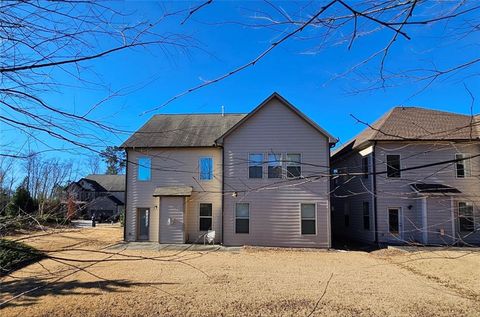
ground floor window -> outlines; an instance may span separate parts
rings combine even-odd
[[[458,205],[458,214],[460,231],[463,232],[473,232],[474,230],[474,218],[473,207],[472,203],[466,202],[459,202]]]
[[[369,203],[370,202],[367,201],[363,202],[363,224],[364,230],[370,230],[370,208]]]
[[[212,204],[210,203],[201,203],[200,206],[200,217],[199,221],[200,225],[199,231],[207,231],[212,229]]]
[[[389,228],[389,232],[396,235],[399,234],[399,218],[400,212],[398,208],[389,208],[388,210]]]
[[[236,204],[235,213],[235,232],[238,233],[249,233],[249,204],[247,203],[238,203]]]
[[[316,234],[316,208],[314,203],[302,203],[301,206],[301,234]]]

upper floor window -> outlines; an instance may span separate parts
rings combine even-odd
[[[299,154],[287,154],[286,156],[287,168],[286,166],[287,172],[287,178],[293,178],[300,177],[301,175],[301,155]]]
[[[456,167],[456,176],[457,178],[461,178],[470,177],[471,175],[471,162],[469,158],[466,158],[470,156],[469,155],[463,154],[456,154],[454,159],[458,160],[455,165]]]
[[[362,158],[362,168],[363,178],[368,178],[369,174],[369,160],[368,156]]]
[[[213,179],[213,158],[209,157],[203,157],[199,159],[200,181],[201,180],[209,180]]]
[[[268,178],[282,178],[282,167],[281,154],[269,154],[268,157]]]
[[[387,162],[387,177],[390,178],[401,178],[401,174],[400,155],[388,155],[386,156]]]
[[[149,181],[151,178],[151,158],[147,157],[139,157],[137,162],[138,166],[138,170],[137,179],[141,181]]]
[[[249,154],[249,178],[262,178],[263,176],[263,154]]]
[[[459,202],[458,205],[458,214],[460,231],[463,232],[473,232],[475,228],[474,223],[474,218],[473,207],[472,203],[466,202]]]

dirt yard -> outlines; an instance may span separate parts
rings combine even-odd
[[[108,226],[91,229],[78,229],[28,238],[22,241],[43,250],[58,251],[50,254],[55,257],[27,267],[2,280],[0,302],[10,301],[0,308],[0,316],[244,316],[480,316],[480,252],[460,251],[403,252],[382,250],[371,253],[356,252],[244,249],[237,251],[174,251],[128,250],[107,247],[119,242],[122,237],[121,228]]]

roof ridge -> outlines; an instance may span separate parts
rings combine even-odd
[[[399,105],[392,108],[395,109],[407,108],[412,109],[417,109],[430,112],[435,112],[442,113],[450,115],[454,115],[467,117],[471,117],[473,115],[469,114],[464,114],[451,111],[442,110],[429,108],[418,106],[407,106]],[[474,117],[480,115],[480,113],[478,114],[473,114]]]
[[[216,115],[221,116],[230,115],[247,115],[247,113],[235,113],[231,112],[233,113],[225,113],[222,115],[222,113],[176,113],[168,114],[170,113],[160,114],[156,114],[152,116],[191,116],[196,115],[200,116],[207,115]]]

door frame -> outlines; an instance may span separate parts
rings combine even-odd
[[[150,220],[151,215],[150,208],[148,207],[137,207],[136,210],[136,240],[139,241],[149,241],[150,239],[150,228],[151,218]],[[140,236],[140,220],[139,222],[140,214],[139,210],[147,210],[148,212],[148,231],[147,238],[145,239],[141,239]]]
[[[402,207],[387,207],[387,216],[388,232],[390,235],[403,242],[404,238],[404,230],[403,215],[403,211]],[[390,216],[389,212],[393,209],[399,210],[398,211],[398,234],[394,234],[390,232]]]

